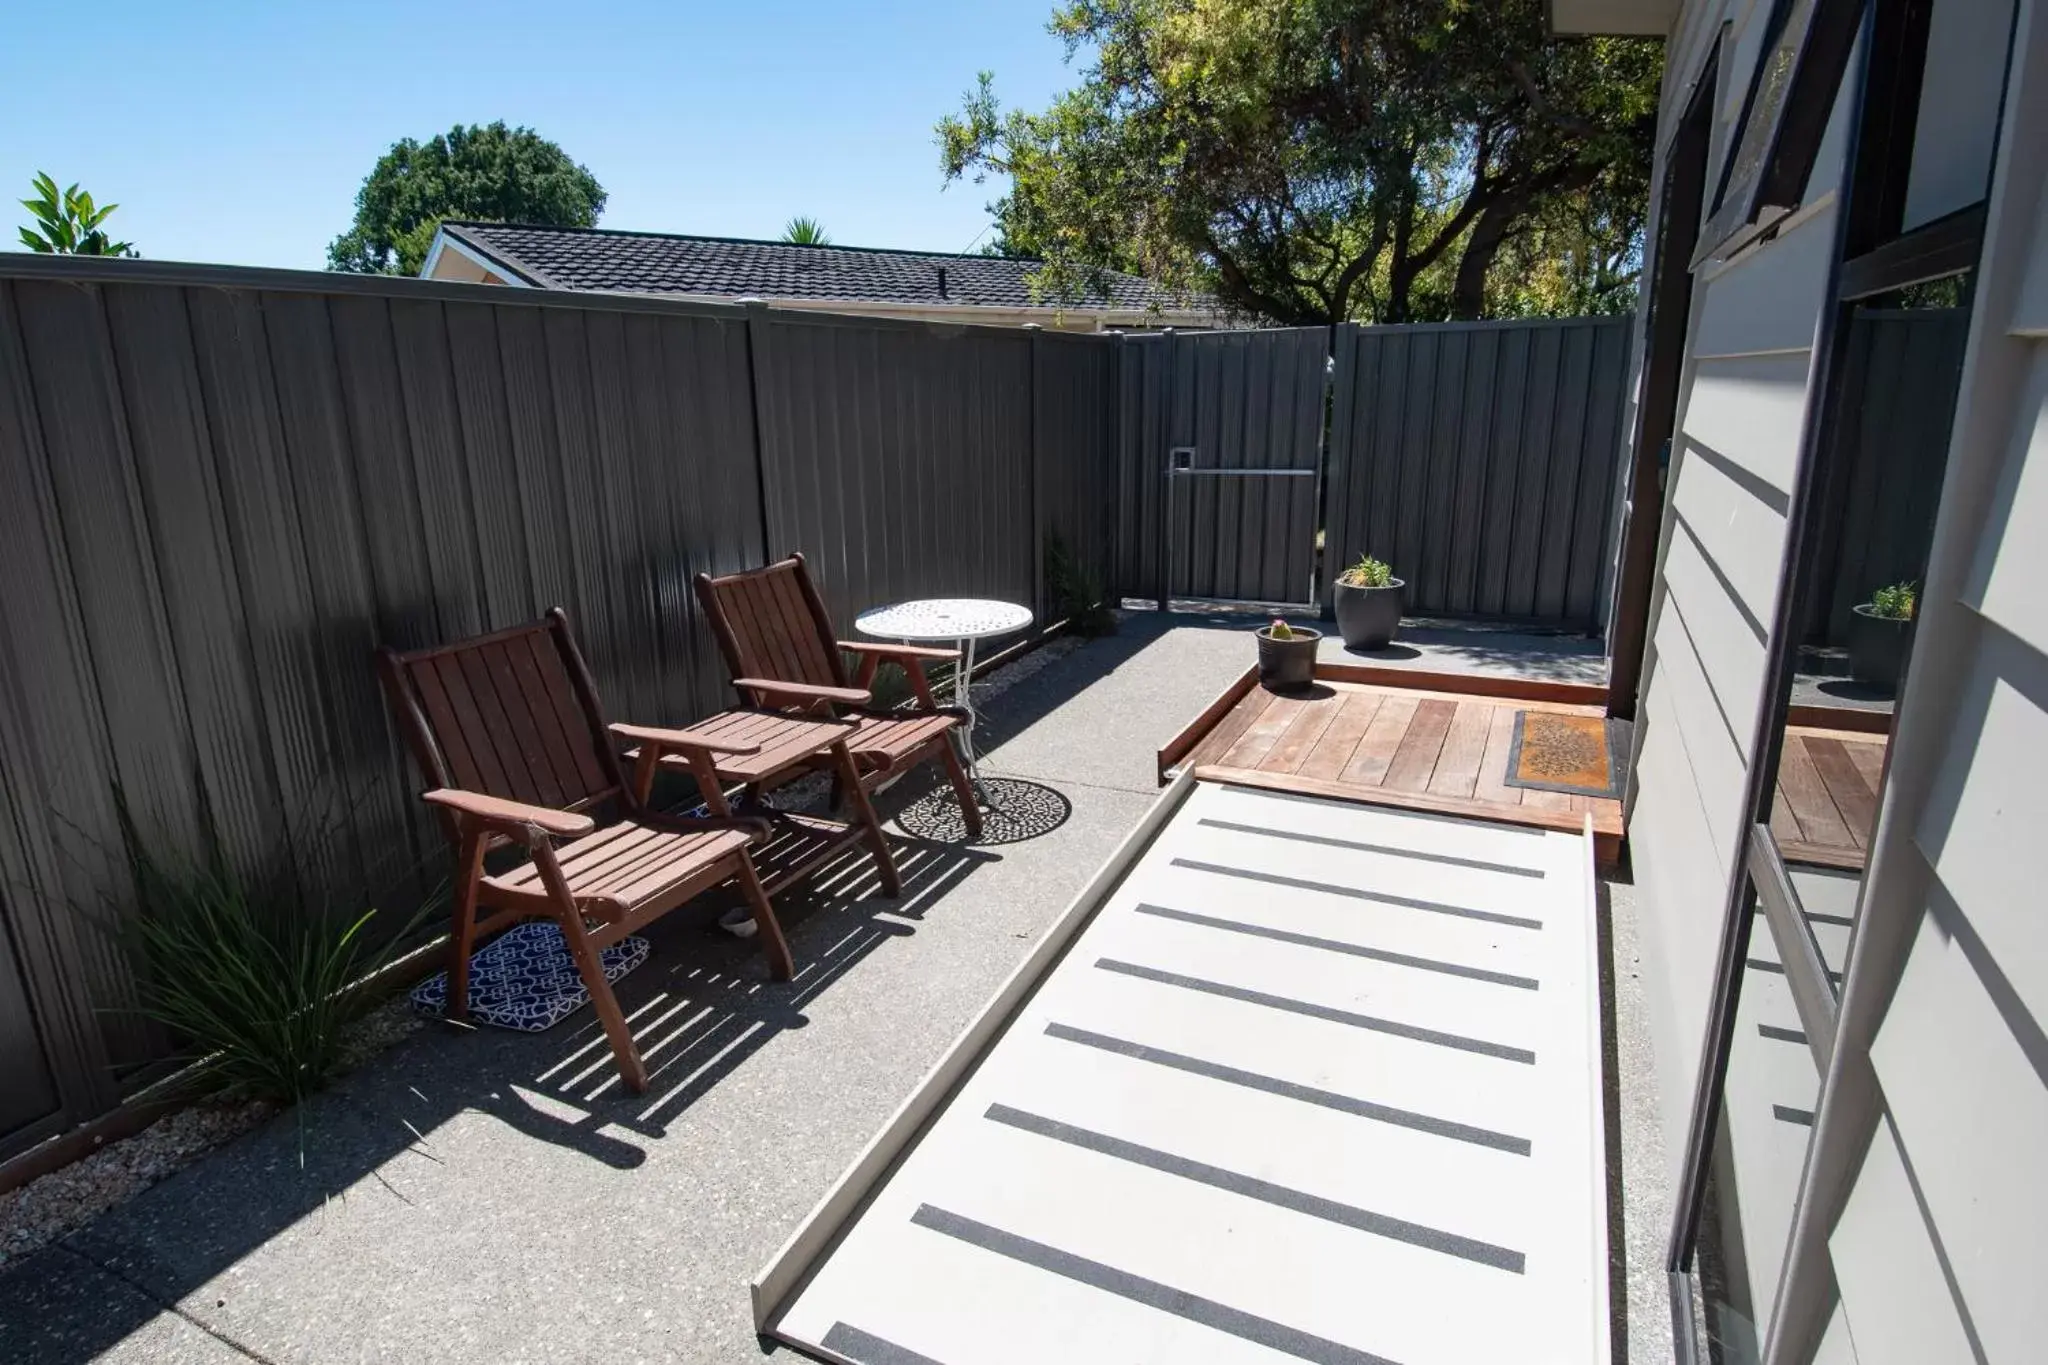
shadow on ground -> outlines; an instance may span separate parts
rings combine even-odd
[[[920,775],[878,798],[905,885],[900,899],[885,899],[867,854],[854,850],[775,902],[799,963],[792,982],[770,982],[757,949],[717,931],[715,895],[650,925],[651,959],[617,986],[652,1081],[642,1095],[621,1084],[602,1032],[587,1010],[538,1036],[436,1022],[308,1104],[221,1150],[56,1245],[0,1270],[0,1360],[320,1360],[337,1358],[484,1359],[521,1343],[541,1356],[657,1352],[723,1360],[763,1349],[746,1326],[744,1278],[875,1129],[1149,801],[1149,732],[1128,745],[1132,791],[1072,795],[1059,776],[989,775],[1004,812],[969,842],[949,796]],[[1075,652],[1012,688],[989,707],[986,743],[1018,735],[1092,687],[1110,681],[1173,623],[1164,620]],[[798,1044],[824,1009],[834,1022],[824,1040]],[[597,1305],[625,1301],[636,1304],[629,1317],[607,1322]]]

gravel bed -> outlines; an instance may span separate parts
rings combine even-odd
[[[256,1127],[278,1110],[271,1102],[208,1102],[195,1103],[165,1116],[141,1132],[110,1143],[74,1163],[0,1196],[0,1267],[86,1226],[91,1220],[192,1164],[211,1150]],[[422,1027],[402,994],[372,1010],[353,1025],[343,1047],[344,1069],[354,1069]]]

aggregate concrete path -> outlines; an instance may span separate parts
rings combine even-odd
[[[581,1016],[543,1036],[431,1026],[310,1104],[231,1145],[0,1276],[0,1359],[29,1362],[652,1361],[749,1362],[777,1353],[754,1336],[745,1285],[1154,799],[1154,751],[1247,666],[1242,618],[1144,615],[1018,683],[984,713],[985,763],[1049,830],[1025,842],[975,847],[898,835],[907,895],[886,902],[858,867],[808,899],[781,904],[801,973],[789,986],[768,984],[756,954],[681,913],[654,927],[655,956],[620,988],[654,1077],[644,1097],[620,1090],[596,1026]],[[1649,1061],[1626,985],[1632,939],[1615,942],[1622,1023],[1622,1119],[1628,1198],[1629,1333],[1646,1361],[1670,1335],[1653,1248],[1667,1216],[1657,1188]],[[1462,646],[1467,666],[1512,667],[1513,641],[1496,637]],[[1546,676],[1585,669],[1581,650],[1528,641]],[[884,813],[901,812],[915,793],[890,793]]]

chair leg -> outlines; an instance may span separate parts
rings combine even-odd
[[[854,808],[854,822],[861,826],[879,872],[885,894],[892,899],[900,895],[902,888],[901,878],[877,815],[866,789],[861,782],[848,746],[842,742],[831,746],[836,771]]]
[[[554,916],[609,1041],[622,1079],[635,1093],[646,1091],[649,1077],[609,981],[605,978],[599,953],[591,945],[582,920],[551,846],[542,838],[530,848],[535,868],[554,905]]]
[[[949,735],[941,737],[940,746],[944,763],[962,810],[965,825],[970,838],[978,838],[983,830],[983,818],[973,786]]]
[[[620,1075],[630,1089],[639,1094],[648,1088],[648,1075],[610,982],[605,978],[599,953],[591,945],[578,913],[557,916],[563,936],[610,1044]]]
[[[759,880],[750,856],[743,852],[739,856],[736,877],[743,895],[751,909],[763,954],[769,966],[772,978],[779,981],[787,981],[794,976],[793,957],[770,902]]]
[[[458,882],[455,894],[447,993],[444,1017],[461,1021],[468,1016],[470,959],[475,946],[478,895],[483,866],[484,841],[479,835],[464,835],[458,855]]]

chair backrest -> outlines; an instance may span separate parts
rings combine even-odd
[[[731,676],[842,687],[847,685],[844,661],[836,642],[827,610],[800,553],[762,568],[716,577],[701,573],[695,580],[697,593],[717,637]]]
[[[424,778],[430,783],[555,809],[580,810],[622,793],[623,778],[609,743],[589,674],[559,607],[541,621],[407,654],[380,648],[379,667],[389,698]]]

